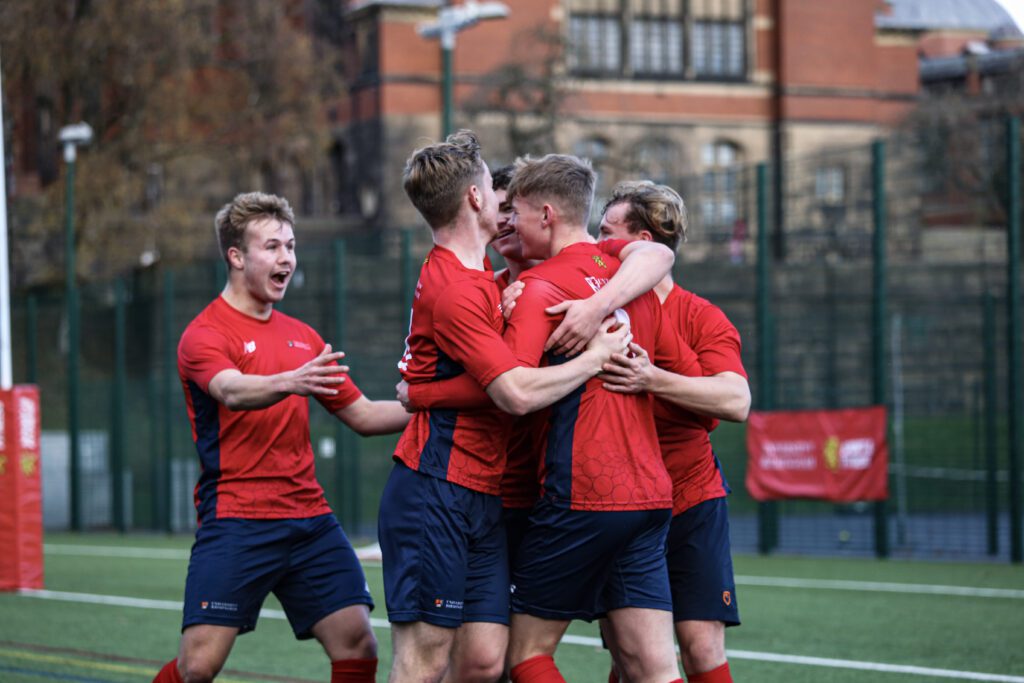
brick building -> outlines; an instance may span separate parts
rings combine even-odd
[[[641,176],[666,180],[687,176],[703,176],[700,218],[705,225],[731,226],[739,212],[732,167],[782,156],[793,158],[831,148],[865,144],[912,111],[921,93],[921,65],[983,49],[1004,55],[1021,47],[1021,34],[1004,9],[993,0],[514,0],[507,19],[483,22],[458,34],[453,57],[455,126],[471,126],[482,135],[489,161],[504,164],[523,151],[567,151],[590,157],[601,174],[599,193],[621,178]],[[416,26],[437,18],[438,0],[365,0],[349,2],[350,101],[339,122],[336,153],[349,195],[341,204],[365,216],[400,225],[416,221],[411,206],[401,198],[400,170],[411,148],[440,136],[441,52],[437,41],[419,37]],[[842,175],[824,173],[819,185],[842,184]]]

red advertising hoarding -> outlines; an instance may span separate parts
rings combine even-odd
[[[748,420],[747,439],[748,460],[745,485],[752,498],[759,501],[791,499],[814,499],[841,502],[884,500],[888,498],[888,455],[886,410],[884,406],[835,410],[751,412]]]
[[[0,590],[16,590],[24,588],[43,589],[42,497],[40,457],[40,409],[38,388],[33,385],[19,385],[10,390],[0,390]]]

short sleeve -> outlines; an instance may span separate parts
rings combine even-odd
[[[662,314],[658,316],[659,321],[653,358],[654,364],[663,369],[680,375],[691,376],[702,376],[703,374],[698,355],[685,341]]]
[[[481,286],[461,282],[447,288],[438,299],[433,312],[435,339],[439,349],[461,365],[484,389],[498,376],[519,365],[516,359],[494,326],[495,317],[499,315],[496,291],[489,293]]]
[[[693,349],[697,354],[705,376],[717,375],[723,372],[734,372],[746,378],[747,374],[743,366],[741,356],[741,343],[739,334],[735,327],[718,307],[711,305],[700,312],[695,321],[696,332],[691,338]]]
[[[551,283],[542,279],[523,276],[524,291],[517,300],[505,331],[505,340],[518,360],[529,367],[538,367],[542,358],[546,341],[557,325],[562,316],[548,314],[545,309],[565,299]]]
[[[417,407],[427,409],[449,408],[458,409],[469,409],[489,407],[493,407],[493,403],[473,377],[465,373],[456,377],[444,380],[417,383],[409,385],[408,390],[409,399]]]
[[[183,379],[193,382],[204,392],[208,393],[210,381],[223,370],[238,369],[236,362],[230,356],[228,351],[229,345],[228,340],[220,333],[208,327],[202,326],[189,326],[183,335],[178,348],[178,359],[179,371]]]
[[[346,381],[339,385],[334,385],[339,393],[332,395],[314,395],[318,402],[330,413],[334,414],[352,404],[363,395],[350,375],[346,375]],[[312,348],[318,354],[323,350],[326,344],[320,335],[310,327],[306,327],[306,335]]]
[[[628,240],[614,239],[606,239],[604,240],[600,240],[597,244],[598,249],[604,253],[613,257],[620,258],[620,252],[632,242]]]

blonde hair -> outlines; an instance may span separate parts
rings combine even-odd
[[[219,247],[223,258],[228,262],[228,250],[233,247],[245,251],[245,231],[250,222],[265,218],[271,218],[290,225],[294,228],[295,221],[293,211],[286,199],[275,195],[258,192],[237,194],[231,202],[224,205],[217,213],[215,219],[215,229]]]
[[[616,185],[602,210],[602,214],[606,213],[610,208],[619,204],[628,204],[624,220],[631,233],[637,233],[643,230],[649,230],[654,241],[661,243],[675,250],[681,242],[685,242],[688,222],[685,204],[680,195],[670,187],[644,180],[642,181],[624,181]]]
[[[461,130],[448,136],[445,141],[424,147],[415,151],[407,161],[403,175],[403,183],[406,194],[419,212],[432,228],[440,228],[452,222],[457,216],[465,190],[473,183],[482,184],[485,166],[480,154],[480,145],[475,134],[468,130]]]
[[[514,175],[507,191],[508,202],[517,197],[547,201],[556,205],[568,221],[578,225],[587,226],[595,189],[596,177],[589,161],[571,155],[549,154],[539,159],[524,158],[516,162]]]

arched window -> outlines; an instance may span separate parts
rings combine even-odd
[[[639,178],[648,179],[657,183],[671,185],[682,175],[683,167],[682,154],[678,145],[668,138],[643,138],[633,148],[632,153],[631,174]]]
[[[706,226],[728,226],[734,223],[738,215],[738,173],[741,156],[740,148],[732,142],[719,140],[705,145],[702,149],[703,170],[701,200],[701,221]]]

